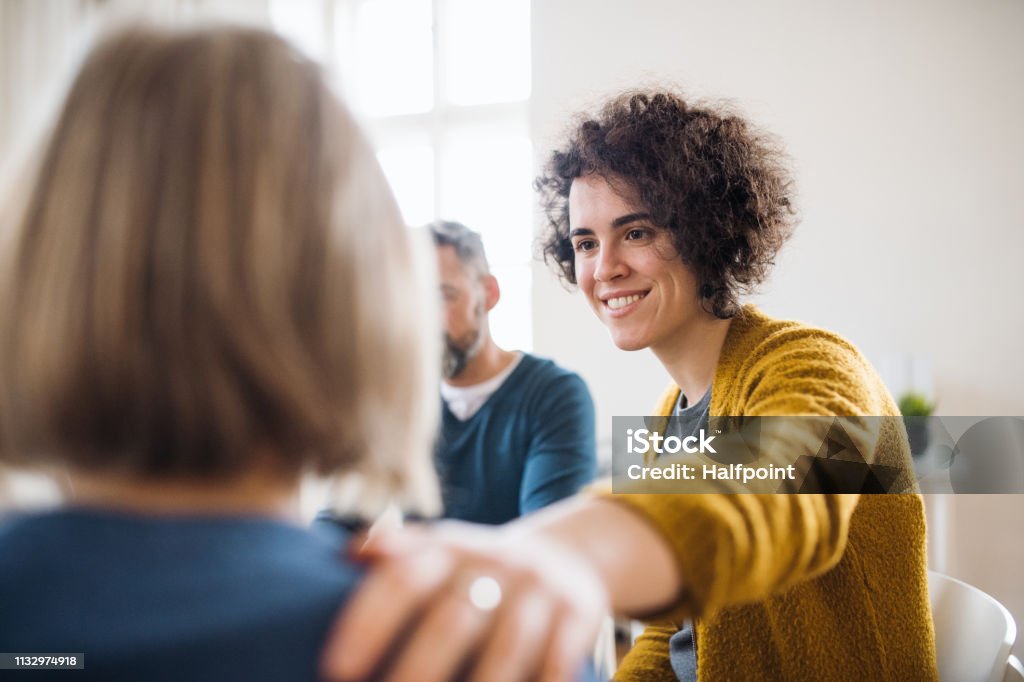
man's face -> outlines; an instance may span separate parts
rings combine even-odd
[[[484,288],[479,275],[461,263],[453,246],[437,246],[439,278],[445,313],[444,324],[445,339],[443,363],[443,373],[446,379],[456,378],[479,351],[483,344],[484,336],[483,332],[486,312]]]

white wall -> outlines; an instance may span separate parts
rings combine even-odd
[[[810,321],[849,336],[888,376],[890,359],[911,355],[930,367],[942,414],[1024,414],[1020,350],[1024,345],[1024,266],[1024,193],[1017,187],[1024,178],[1024,3],[1013,0],[822,3],[809,0],[713,2],[642,0],[626,3],[552,0],[533,3],[533,123],[539,164],[554,145],[571,112],[614,91],[644,82],[670,82],[697,96],[730,99],[759,124],[780,136],[793,158],[803,219],[759,300],[770,314]],[[648,353],[627,354],[616,351],[581,299],[566,294],[541,265],[537,266],[535,286],[535,348],[578,370],[588,381],[599,405],[599,429],[607,436],[613,414],[646,413],[665,377]]]
[[[0,5],[0,168],[11,153],[16,150],[16,143],[35,127],[31,117],[40,115],[44,105],[40,100],[41,91],[56,89],[57,85],[51,83],[67,59],[76,24],[84,18],[86,13],[79,3],[62,0],[1,0]]]

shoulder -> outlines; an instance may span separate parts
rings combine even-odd
[[[763,339],[762,338],[753,352],[766,362],[822,364],[861,367],[867,362],[852,342],[835,332],[793,321],[777,321]]]
[[[727,369],[738,369],[740,364],[780,365],[803,364],[809,366],[817,364],[864,366],[867,362],[853,343],[837,333],[798,321],[777,319],[765,315],[752,306],[747,306],[734,321],[730,329],[720,362]]]
[[[33,542],[31,529],[32,517],[16,513],[0,519],[0,603],[7,603],[7,588],[15,589],[16,583],[32,576],[31,564],[33,555],[43,546],[47,539],[43,536]],[[2,610],[0,610],[0,628],[3,623]]]
[[[172,681],[181,678],[181,661],[187,660],[194,679],[316,680],[320,648],[340,609],[357,583],[360,569],[345,560],[341,548],[348,538],[344,532],[312,533],[300,527],[258,518],[158,518],[79,510],[62,510],[13,518],[0,526],[0,651],[44,651],[59,641],[67,651],[88,651],[90,679]]]
[[[296,616],[296,606],[323,608],[323,603],[339,603],[357,583],[362,571],[343,557],[348,535],[340,531],[315,533],[296,526],[259,519],[155,519],[125,515],[70,510],[27,516],[0,529],[0,590],[9,606],[20,603],[27,612],[65,612],[67,618],[53,620],[54,628],[103,610],[123,617],[143,628],[159,626],[147,615],[137,611],[137,603],[162,602],[166,618],[191,614],[196,632],[227,617],[271,623]],[[181,584],[181,575],[191,576],[188,584]],[[216,593],[216,602],[203,596]],[[116,628],[112,620],[101,627]]]
[[[578,374],[557,364],[551,359],[524,352],[520,367],[516,370],[521,376],[522,385],[527,388],[539,398],[553,397],[558,398],[565,398],[575,396],[584,396],[589,401],[590,395],[586,383]]]
[[[180,662],[187,659],[195,679],[316,680],[321,643],[358,580],[361,571],[343,558],[344,532],[312,533],[299,527],[255,519],[233,521],[212,519],[166,520],[72,512],[25,517],[0,532],[0,650],[46,650],[49,642],[65,642],[68,650],[89,652],[90,679],[171,681],[180,678]]]
[[[873,414],[887,414],[891,408],[888,393],[874,369],[854,344],[840,334],[798,321],[773,319],[751,306],[747,306],[734,321],[723,349],[716,375],[716,389],[721,383],[732,395],[733,405],[737,399],[746,404],[755,392],[761,395],[771,394],[781,401],[788,395],[802,404],[826,401],[820,408],[834,413]]]
[[[17,511],[0,520],[0,587],[11,587],[16,580],[36,580],[39,574],[33,569],[36,565],[61,556],[70,548],[72,555],[68,557],[69,562],[74,560],[77,548],[89,540],[88,528],[80,528],[76,516],[58,512],[25,512]]]
[[[522,357],[520,370],[533,381],[540,382],[552,382],[577,380],[582,381],[578,374],[559,365],[549,358],[524,352]]]

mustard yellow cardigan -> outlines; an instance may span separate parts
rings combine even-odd
[[[669,661],[669,639],[685,618],[693,619],[700,681],[767,680],[937,680],[933,632],[927,589],[924,510],[919,494],[874,495],[694,494],[690,495],[622,494],[610,496],[646,516],[674,549],[686,588],[676,604],[648,627],[624,660],[615,680],[676,680]],[[897,406],[872,367],[851,344],[835,334],[793,322],[773,320],[749,305],[732,320],[715,373],[710,413],[717,416],[826,415],[899,415]],[[910,466],[906,432],[893,427],[877,435],[875,461],[901,460]],[[659,415],[669,415],[680,389],[672,385],[659,404]]]

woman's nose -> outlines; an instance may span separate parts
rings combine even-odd
[[[594,275],[596,280],[604,282],[611,281],[620,277],[627,275],[629,271],[627,264],[622,260],[621,255],[615,247],[606,247],[601,249],[598,255]]]

